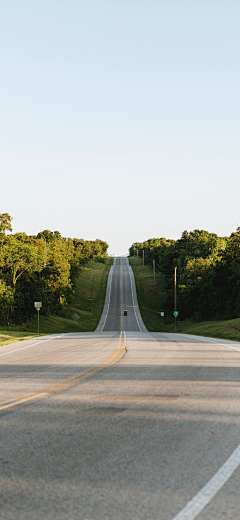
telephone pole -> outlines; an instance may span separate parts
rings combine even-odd
[[[174,311],[177,311],[177,267],[175,267],[174,276]],[[176,322],[177,318],[175,314],[175,333],[176,331]]]
[[[138,247],[137,249],[137,266],[138,264]]]
[[[153,270],[154,284],[154,294],[155,292],[155,260],[153,260]]]
[[[143,251],[143,268],[144,266],[144,249]]]

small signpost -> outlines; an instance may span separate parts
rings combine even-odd
[[[74,319],[75,325],[75,331],[76,329],[76,324],[79,318],[80,320],[80,317],[75,313],[72,317],[73,321]]]
[[[163,323],[164,312],[161,312],[162,321],[162,325]]]
[[[39,313],[40,309],[42,306],[42,302],[34,302],[34,306],[36,309],[38,313],[38,335],[39,333]]]
[[[154,294],[155,292],[155,260],[153,260],[153,270],[154,284]]]
[[[177,316],[179,315],[179,311],[175,311],[177,310],[173,311],[173,315],[175,319],[175,334],[176,332],[176,326]]]

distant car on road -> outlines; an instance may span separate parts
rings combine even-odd
[[[124,316],[125,316],[129,313],[128,312],[125,308],[124,312]]]

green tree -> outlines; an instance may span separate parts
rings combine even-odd
[[[16,289],[16,284],[18,280],[24,272],[30,273],[36,271],[41,271],[43,264],[43,252],[39,255],[39,249],[35,246],[30,243],[22,242],[17,238],[13,235],[10,235],[5,241],[1,249],[0,256],[0,265],[3,269],[3,272],[8,279],[10,279],[13,290],[13,296]]]
[[[12,232],[12,228],[11,224],[12,218],[8,213],[2,213],[4,214],[0,214],[0,234],[5,234],[7,230],[8,231]]]
[[[0,321],[1,325],[9,324],[10,310],[13,304],[13,292],[12,288],[8,286],[5,282],[5,281],[0,279]]]

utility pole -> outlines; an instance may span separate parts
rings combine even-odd
[[[138,264],[138,247],[137,249],[137,266]]]
[[[144,249],[143,251],[143,268],[144,266]]]
[[[174,311],[177,311],[177,267],[175,267],[174,276]],[[176,332],[176,323],[177,317],[175,314],[175,334]]]
[[[134,247],[134,258],[135,256],[135,245]]]
[[[153,270],[154,284],[154,294],[155,292],[155,260],[153,260]]]

